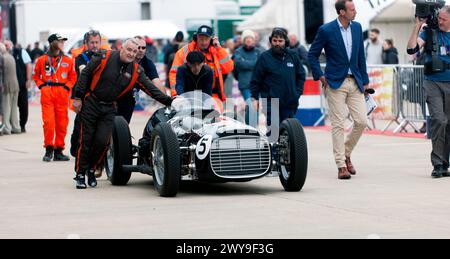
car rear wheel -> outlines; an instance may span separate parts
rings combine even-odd
[[[280,179],[280,180],[284,188],[287,192],[298,192],[302,190],[306,180],[308,168],[308,153],[306,137],[302,126],[297,119],[288,119],[283,122],[280,129],[279,150]]]
[[[122,186],[126,185],[129,181],[131,176],[131,172],[124,172],[122,165],[132,165],[132,152],[131,135],[128,124],[123,117],[116,117],[114,122],[114,126],[111,141],[105,159],[105,167],[108,178],[113,185],[118,186]]]
[[[161,197],[175,197],[178,192],[181,179],[181,154],[178,140],[170,125],[166,123],[159,123],[153,131],[152,136],[152,145],[151,143],[152,150],[153,176],[155,187]]]

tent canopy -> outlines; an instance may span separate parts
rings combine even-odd
[[[243,31],[249,29],[262,32],[267,31],[271,31],[275,27],[283,27],[291,31],[299,31],[298,19],[293,19],[293,17],[298,17],[298,0],[272,0],[262,7],[254,14],[238,26],[238,31]]]
[[[271,0],[254,14],[238,26],[238,30],[241,31],[248,29],[259,31],[269,31],[276,27],[284,27],[290,31],[296,32],[300,32],[304,31],[304,21],[299,19],[303,19],[304,15],[299,13],[303,10],[302,0]],[[390,0],[380,1],[354,0],[358,13],[356,20],[362,24],[364,30],[369,29],[370,21],[376,17],[386,8],[396,2],[396,0]],[[336,18],[336,12],[334,8],[334,1],[325,0],[323,5],[325,22],[328,22]],[[397,0],[398,1],[408,1],[412,7],[411,0]]]

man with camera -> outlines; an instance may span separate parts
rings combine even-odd
[[[433,14],[433,10],[429,16],[417,13],[416,22],[409,40],[407,50],[408,54],[412,55],[416,53],[423,47],[425,47],[426,60],[425,65],[425,78],[424,87],[426,99],[432,120],[432,129],[433,135],[432,140],[433,148],[431,158],[434,169],[432,173],[432,178],[438,178],[450,176],[448,169],[449,165],[450,139],[450,34],[450,6],[445,6],[439,11],[439,15]],[[445,1],[429,3],[417,0],[415,2],[419,12],[424,9],[432,10],[435,6],[437,14],[437,6],[440,2],[442,7],[445,3]],[[419,33],[422,27],[426,23],[427,27],[424,32]]]

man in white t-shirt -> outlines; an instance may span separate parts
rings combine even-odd
[[[379,38],[380,32],[378,29],[375,28],[370,30],[370,32],[369,39],[365,41],[364,46],[365,46],[366,58],[367,64],[372,65],[384,64],[383,63],[382,57],[383,53],[383,41]]]

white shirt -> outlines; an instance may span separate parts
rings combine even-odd
[[[352,33],[351,28],[352,24],[351,21],[347,29],[344,28],[339,19],[337,19],[337,21],[339,25],[341,33],[346,50],[349,61],[351,60],[352,52],[353,41],[352,40]],[[351,69],[349,69],[349,73],[347,74],[352,74]]]
[[[30,64],[32,61],[29,55],[25,49],[22,49],[22,54],[21,52],[22,59],[25,65],[26,64]]]

